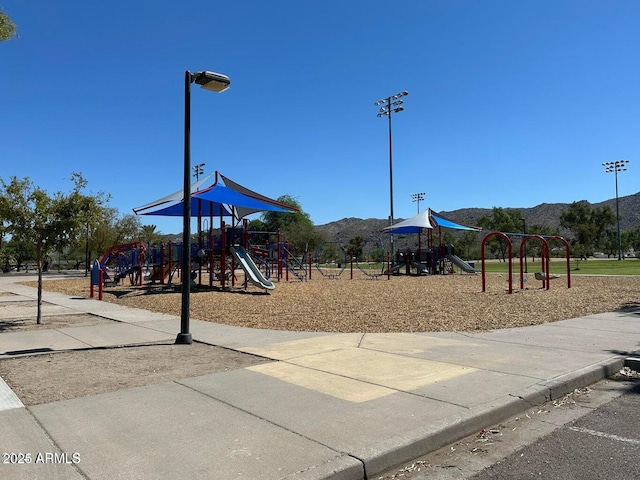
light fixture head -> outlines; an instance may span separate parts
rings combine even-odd
[[[193,74],[193,81],[201,86],[201,88],[219,93],[223,92],[229,88],[231,82],[229,78],[225,75],[214,72],[206,71],[198,72]]]

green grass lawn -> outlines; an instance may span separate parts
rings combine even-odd
[[[609,260],[593,259],[579,261],[574,259],[571,260],[570,267],[571,274],[600,275],[640,275],[640,260],[636,258],[621,260],[613,259]],[[508,263],[503,262],[488,261],[485,264],[486,273],[507,273]],[[562,259],[552,259],[550,263],[550,274],[561,274],[566,273],[566,260]],[[534,273],[542,270],[539,257],[533,263],[530,258],[527,261],[527,269],[528,273]],[[512,267],[514,274],[519,274],[520,264],[518,259],[514,259]],[[476,262],[475,268],[481,270],[481,262]]]

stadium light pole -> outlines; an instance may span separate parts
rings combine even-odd
[[[188,69],[185,73],[184,102],[184,170],[183,201],[183,224],[182,259],[181,266],[182,270],[181,325],[175,344],[192,344],[192,337],[189,324],[190,316],[190,292],[191,288],[190,263],[190,249],[191,192],[190,137],[190,131],[191,115],[190,110],[191,84],[195,82],[204,89],[220,93],[229,88],[230,82],[229,77],[215,72],[206,71],[191,73]]]
[[[393,225],[394,216],[393,207],[393,178],[392,145],[392,113],[397,113],[404,110],[402,97],[408,95],[409,91],[404,91],[389,97],[384,98],[374,103],[374,106],[380,106],[379,112],[376,117],[388,117],[389,154],[389,171],[390,193],[390,216],[389,218],[390,226]],[[392,233],[391,236],[391,257],[395,258],[394,238]]]
[[[198,241],[198,246],[199,252],[202,248],[202,225],[201,203],[201,199],[198,199],[197,231]],[[200,175],[204,175],[204,169],[205,163],[200,163],[193,166],[192,169],[194,173],[193,175],[198,183]],[[201,266],[199,270],[199,276],[201,273]],[[199,185],[195,190],[199,191]],[[201,282],[201,276],[199,278],[199,282]]]
[[[424,200],[424,197],[425,193],[423,192],[419,193],[410,194],[413,202],[417,202],[417,212],[419,215],[420,211],[419,206],[420,202]]]
[[[524,250],[524,266],[525,268],[524,273],[528,273],[527,262],[527,246],[525,243]],[[526,237],[526,220],[523,218],[518,219],[522,222],[523,233]]]
[[[192,168],[194,172],[194,176],[196,179],[196,181],[199,181],[199,176],[204,174],[204,169],[203,167],[207,164],[203,163],[201,163],[192,167]]]
[[[618,161],[601,163],[605,168],[605,172],[609,173],[613,172],[615,177],[615,188],[616,210],[617,235],[618,255],[618,260],[622,260],[621,241],[620,223],[619,212],[618,180],[618,172],[627,170],[626,166],[629,162],[629,160],[620,160]]]

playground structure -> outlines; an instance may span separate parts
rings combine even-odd
[[[119,282],[128,276],[132,285],[142,285],[142,267],[145,258],[146,248],[142,242],[131,242],[128,243],[116,245],[107,250],[101,259],[98,264],[102,274],[102,281],[105,283],[109,282],[116,286]],[[107,268],[110,264],[112,268],[113,278],[108,273]]]
[[[255,261],[260,269],[264,271],[267,278],[271,277],[271,272],[276,272],[275,276],[278,281],[282,280],[289,281],[290,277],[302,281],[310,279],[311,260],[308,251],[308,244],[299,258],[293,254],[289,243],[280,231],[272,232],[254,231],[247,231],[246,236],[251,258]],[[254,241],[254,238],[258,239],[263,238],[263,242]]]
[[[294,212],[296,208],[278,202],[248,189],[215,172],[215,181],[211,186],[200,189],[210,175],[192,185],[191,210],[198,219],[197,241],[189,244],[190,271],[185,275],[194,286],[226,289],[240,285],[246,289],[249,283],[265,291],[275,289],[274,281],[294,279],[302,281],[310,280],[313,265],[321,276],[333,279],[341,276],[349,266],[352,279],[354,266],[366,276],[375,279],[400,273],[421,275],[454,274],[454,267],[465,273],[479,273],[475,266],[457,256],[453,245],[443,243],[442,228],[477,232],[482,229],[456,223],[428,209],[413,217],[380,230],[388,234],[418,234],[418,248],[386,253],[386,261],[382,261],[382,269],[376,271],[369,265],[362,265],[361,260],[348,254],[344,247],[334,242],[322,245],[312,254],[306,249],[299,258],[293,255],[281,232],[253,232],[248,230],[247,214],[263,211]],[[148,249],[139,241],[111,247],[96,266],[102,273],[97,276],[92,275],[92,292],[96,276],[102,283],[116,285],[128,277],[131,285],[142,285],[143,278],[152,284],[171,285],[176,276],[183,281],[183,245],[175,243],[167,243]],[[559,240],[565,244],[567,254],[567,281],[570,288],[569,261],[569,244],[561,237],[555,236],[525,235],[521,244],[520,286],[524,289],[524,278],[522,268],[522,250],[531,239],[542,241],[543,287],[549,289],[551,277],[549,273],[549,241]],[[134,210],[138,215],[183,216],[182,190]],[[509,236],[518,235],[492,232],[482,240],[482,283],[485,292],[485,261],[484,250],[487,239],[496,235],[500,236],[508,243],[509,257],[509,293],[512,293],[512,245]],[[240,281],[236,275],[237,268],[244,270],[244,278]],[[208,229],[201,229],[203,217],[208,224]],[[213,229],[214,220],[218,220],[219,228]]]
[[[430,208],[415,216],[394,225],[384,228],[382,232],[390,234],[418,234],[418,248],[414,251],[408,249],[404,251],[396,251],[393,256],[389,273],[398,274],[404,271],[408,276],[414,272],[418,275],[427,274],[449,274],[454,273],[454,265],[466,273],[478,273],[473,265],[466,262],[455,253],[455,247],[450,244],[444,244],[442,237],[442,228],[471,231],[480,231],[481,228],[462,225],[435,214]],[[435,244],[434,231],[437,227],[437,244]],[[423,246],[423,237],[426,237],[426,242]]]
[[[261,195],[215,172],[215,180],[209,187],[201,188],[213,175],[207,176],[191,185],[190,210],[198,215],[198,241],[189,245],[189,259],[190,271],[188,277],[190,281],[198,280],[198,285],[203,287],[203,278],[211,288],[214,281],[219,282],[219,287],[223,289],[236,284],[236,266],[244,270],[244,289],[249,282],[267,291],[276,288],[269,278],[275,267],[279,280],[284,274],[288,280],[289,271],[304,281],[308,270],[303,261],[295,260],[278,234],[277,247],[263,249],[249,244],[250,235],[245,216],[260,211],[297,212],[296,208]],[[143,269],[151,283],[171,284],[175,275],[184,280],[181,264],[183,257],[183,244],[169,243],[148,249],[140,242],[112,246],[99,263],[94,261],[94,266],[100,273],[92,274],[92,295],[94,286],[99,284],[100,292],[105,280],[115,285],[129,274],[132,285],[142,285]],[[134,213],[139,215],[184,216],[183,190],[174,193],[135,209]],[[208,221],[208,231],[204,232],[201,228],[203,218]],[[218,235],[214,235],[214,219],[219,221]],[[108,274],[108,266],[115,271],[113,279]]]
[[[194,286],[225,289],[238,286],[237,268],[244,270],[244,279],[240,285],[246,290],[248,283],[266,291],[275,289],[273,279],[279,281],[293,278],[305,282],[310,276],[310,264],[306,262],[307,254],[298,259],[290,252],[288,244],[279,232],[275,232],[276,240],[263,245],[253,245],[251,241],[252,233],[247,230],[247,223],[245,219],[242,228],[227,227],[223,220],[217,234],[212,230],[190,245],[191,269],[188,275]],[[148,248],[141,242],[132,242],[113,246],[108,249],[100,261],[94,262],[93,269],[98,269],[101,274],[92,279],[92,288],[100,281],[100,288],[121,284],[128,278],[131,286],[141,286],[144,280],[151,284],[157,284],[171,286],[176,278],[182,281],[183,275],[181,264],[183,244],[171,242]]]
[[[520,289],[524,289],[525,276],[523,259],[524,250],[528,242],[533,239],[537,239],[541,241],[542,246],[541,251],[541,257],[542,271],[535,275],[542,281],[542,288],[549,290],[550,286],[550,282],[552,278],[550,274],[550,254],[549,241],[560,241],[565,247],[567,288],[571,288],[570,262],[570,247],[567,241],[561,236],[532,235],[512,233],[507,233],[495,231],[487,234],[483,239],[481,244],[482,284],[482,292],[486,291],[485,247],[489,239],[496,236],[503,239],[507,243],[508,271],[508,294],[513,293],[513,270],[512,268],[513,256],[511,236],[522,237],[522,241],[520,245],[519,259]]]

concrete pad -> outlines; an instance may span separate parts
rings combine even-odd
[[[396,390],[367,383],[340,376],[281,362],[274,362],[246,368],[249,370],[270,376],[295,385],[310,389],[348,401],[357,403],[371,400],[396,393]]]
[[[369,477],[374,474],[412,457],[396,457],[395,453],[413,446],[453,422],[458,422],[469,413],[465,408],[410,394],[399,392],[363,402],[348,401],[266,375],[245,369],[219,374],[185,379],[181,383],[297,433],[314,440],[335,450],[345,452],[366,462]],[[374,470],[369,470],[369,463],[375,458],[378,463]],[[383,451],[376,448],[381,442],[387,442]],[[417,450],[411,450],[410,455],[418,456]]]
[[[280,342],[262,345],[263,346],[246,346],[237,348],[241,351],[279,360],[288,360],[304,356],[308,356],[349,348],[357,347],[363,335],[358,333],[353,334],[325,334],[324,336],[299,339],[286,342]]]
[[[1,411],[24,407],[23,403],[20,400],[2,378],[0,376],[0,411]]]
[[[60,331],[53,329],[40,329],[38,330],[22,331],[0,334],[0,358],[23,354],[36,353],[49,353],[53,351],[72,349],[86,348],[92,346],[88,344],[73,338]]]
[[[363,336],[359,346],[367,349],[391,352],[398,354],[413,355],[433,350],[445,352],[451,348],[467,348],[474,345],[473,339],[466,338],[456,334],[450,335],[444,337],[433,334],[418,333],[414,334],[410,333],[370,333]]]
[[[448,380],[474,372],[474,368],[411,357],[355,348],[347,348],[342,350],[332,351],[292,359],[288,362],[304,367],[350,378],[400,391],[413,391],[421,387],[437,382]]]
[[[412,393],[445,402],[471,409],[480,406],[493,402],[497,399],[506,398],[510,396],[521,396],[523,391],[529,389],[540,390],[539,380],[526,376],[483,370],[476,370],[466,375],[447,379],[443,381],[437,381],[412,390]]]
[[[175,339],[175,335],[169,335],[165,333],[134,325],[123,323],[115,323],[111,324],[79,327],[68,327],[57,329],[72,338],[91,346],[110,346],[130,344],[162,342],[162,341],[173,342]]]
[[[594,331],[609,332],[625,332],[637,334],[640,333],[640,317],[638,313],[621,314],[611,313],[604,313],[580,318],[578,322],[577,319],[573,319],[555,322],[555,325],[559,327],[583,329],[584,328]]]
[[[574,319],[570,324],[561,326],[553,324],[549,324],[479,333],[473,334],[472,338],[480,338],[498,342],[549,347],[559,349],[575,351],[608,353],[637,348],[637,337],[626,332],[621,332],[613,330],[609,331],[605,334],[599,330],[591,330],[587,327],[581,327],[578,319]],[[640,323],[637,331],[640,335]]]
[[[258,478],[266,480],[290,477],[306,479],[328,478],[359,479],[364,477],[362,464],[344,454],[182,385],[172,383],[122,391],[32,407],[32,412],[56,443],[64,450],[78,452],[82,456],[80,466],[85,475],[93,480],[103,479],[130,478],[133,471],[137,479],[179,478]]]
[[[53,443],[46,433],[28,411],[24,408],[5,411],[0,411],[0,425],[2,425],[2,435],[0,435],[0,454],[13,453],[22,455],[23,461],[28,453],[30,457],[30,463],[0,463],[0,477],[4,480],[73,480],[86,478],[81,475],[73,464],[64,462],[67,458],[60,455],[64,453],[69,454],[69,460],[74,452],[70,451],[63,452]],[[64,463],[44,462],[46,458],[52,459],[53,454],[58,454],[58,459]],[[12,457],[17,461],[21,457]],[[3,456],[0,461],[6,460]]]
[[[574,369],[599,362],[612,355],[608,353],[598,353],[509,343],[506,338],[500,342],[485,339],[484,337],[476,336],[465,341],[451,339],[433,338],[421,335],[409,336],[406,344],[394,337],[376,334],[365,336],[360,347],[396,354],[406,354],[419,358],[429,359],[451,364],[470,367],[519,376],[524,376],[539,380],[553,378]],[[418,348],[411,348],[414,344],[423,346],[422,351]]]

